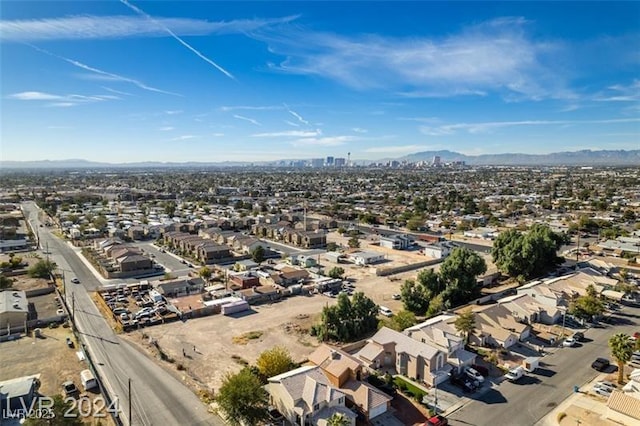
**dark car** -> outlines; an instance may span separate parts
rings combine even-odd
[[[74,348],[74,342],[70,339],[72,338],[67,337],[66,339],[66,343],[69,348]]]
[[[474,381],[464,374],[460,375],[455,375],[451,376],[451,382],[455,385],[459,387],[465,392],[474,392],[478,387],[475,381]]]
[[[584,337],[584,334],[581,332],[577,332],[572,335],[574,336],[572,336],[575,341],[579,342],[583,341]]]
[[[601,372],[608,368],[609,364],[610,366],[610,361],[607,359],[601,358],[597,358],[591,365],[591,367],[597,371]]]
[[[79,391],[75,384],[71,381],[67,381],[62,384],[63,393],[64,391],[64,396],[67,397],[72,396],[79,393]]]

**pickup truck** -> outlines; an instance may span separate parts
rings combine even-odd
[[[523,367],[516,367],[518,368],[511,369],[505,376],[506,379],[513,382],[513,381],[517,381],[519,379],[524,376],[525,370]]]

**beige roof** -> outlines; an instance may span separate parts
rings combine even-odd
[[[414,357],[421,356],[426,359],[431,359],[438,353],[438,349],[428,344],[417,341],[402,333],[383,326],[370,340],[382,345],[390,343],[395,343],[395,349],[396,353],[405,353]]]
[[[356,358],[341,350],[332,348],[326,344],[322,344],[308,357],[309,361],[318,366],[335,377],[339,377],[347,370],[355,371],[362,366],[362,362]]]
[[[623,392],[616,390],[614,390],[610,396],[607,403],[608,408],[638,420],[640,420],[640,399],[629,396]]]
[[[361,350],[356,353],[356,356],[360,358],[365,360],[372,361],[382,354],[384,352],[384,348],[379,344],[375,342],[368,342]]]
[[[328,380],[319,367],[312,367],[304,366],[289,372],[268,379],[270,383],[280,383],[291,397],[293,401],[299,401],[295,404],[306,411],[310,411],[312,407],[322,401],[332,401],[345,395],[341,391],[331,386]]]
[[[393,399],[388,395],[369,384],[361,381],[351,380],[340,389],[356,404],[361,407],[365,412],[384,404],[385,405]]]

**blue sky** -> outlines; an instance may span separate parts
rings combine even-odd
[[[82,159],[108,162],[266,160],[332,156],[359,159],[395,158],[418,151],[447,149],[472,155],[507,152],[542,153],[588,149],[640,149],[640,2],[632,2],[306,2],[163,2],[117,0],[64,2],[4,1],[0,2],[1,106],[1,160]]]

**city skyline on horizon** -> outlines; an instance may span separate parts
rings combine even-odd
[[[640,56],[633,47],[640,44],[640,3],[426,2],[389,3],[385,2],[194,2],[3,2],[0,24],[2,135],[1,161],[61,160],[74,158],[115,163],[150,161],[175,162],[271,161],[290,158],[323,158],[330,156],[372,161],[426,151],[448,150],[470,155],[505,153],[545,154],[563,151],[637,149],[640,145]],[[574,14],[578,3],[582,13]]]

